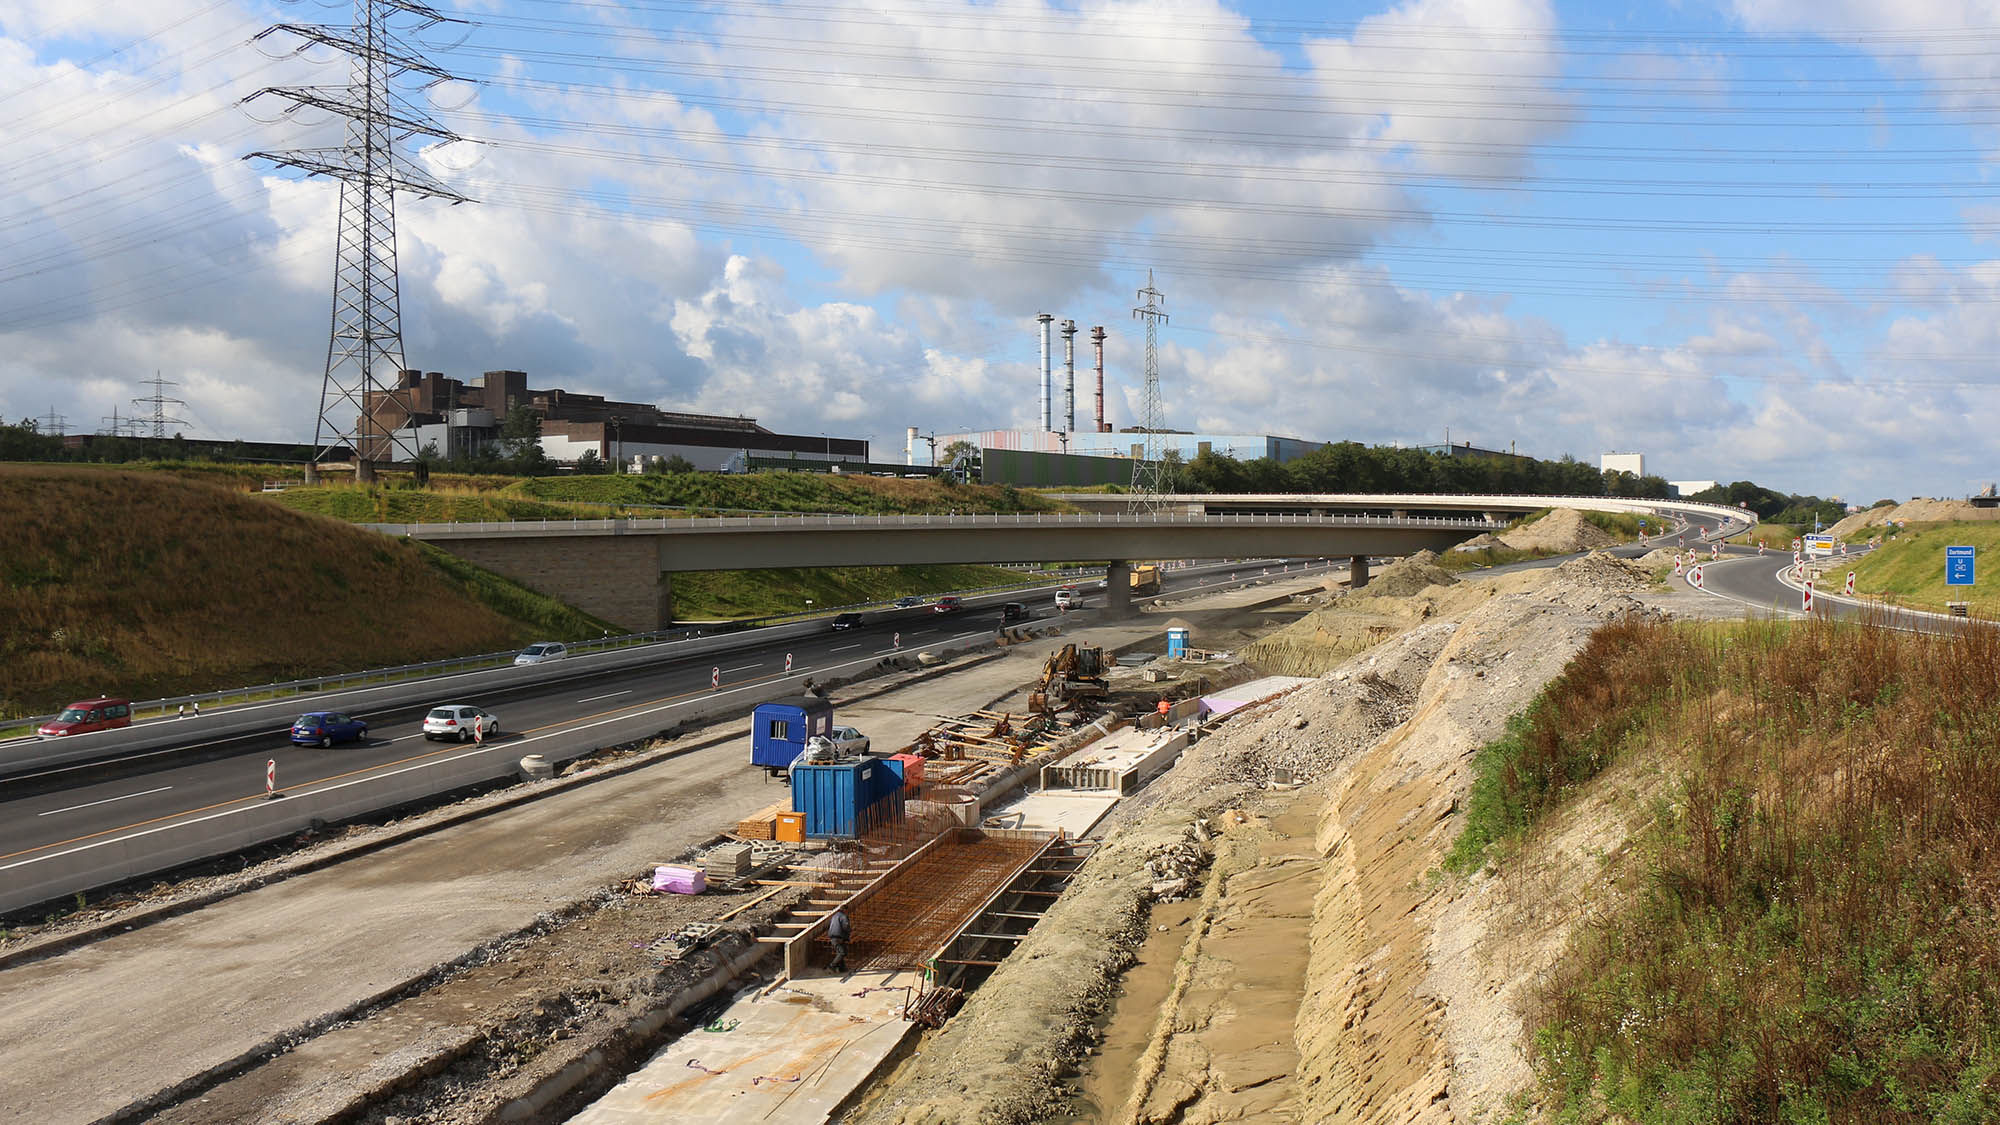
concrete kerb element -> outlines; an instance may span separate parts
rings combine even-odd
[[[680,991],[667,1003],[628,1023],[623,1033],[628,1040],[644,1044],[656,1038],[665,1027],[691,1008],[712,998],[770,955],[774,947],[753,942],[698,981]],[[592,1050],[583,1058],[571,1064],[540,1084],[532,1091],[505,1104],[497,1114],[500,1121],[540,1121],[555,1102],[573,1093],[588,1081],[603,1076],[606,1061],[601,1050]]]
[[[733,730],[674,744],[571,775],[532,785],[510,787],[513,791],[431,821],[386,828],[364,840],[335,845],[323,854],[284,864],[268,874],[178,901],[106,919],[84,928],[0,951],[0,970],[68,952],[111,934],[152,925],[253,890],[377,852],[415,838],[567,792],[573,788],[614,778],[673,758],[711,748],[742,736],[740,731]],[[831,688],[905,670],[885,660],[866,673],[826,682]],[[923,671],[926,676],[975,668],[1006,655],[994,652],[983,659]],[[848,704],[863,702],[900,689],[906,681],[899,681],[847,699]],[[958,655],[975,651],[983,645],[977,642],[947,651]],[[675,730],[700,720],[692,719],[676,723]],[[803,681],[807,673],[793,678]]]

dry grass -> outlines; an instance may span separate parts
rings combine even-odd
[[[1535,1057],[1563,1121],[1978,1122],[2000,1119],[2000,850],[1993,833],[2000,816],[2000,635],[1987,628],[1930,638],[1818,621],[1701,630],[1648,625],[1625,639],[1633,659],[1674,665],[1671,686],[1651,702],[1573,681],[1578,699],[1598,702],[1547,722],[1582,749],[1594,745],[1590,730],[1627,728],[1620,750],[1679,764],[1677,798],[1662,802],[1598,925],[1587,928],[1542,990]],[[1574,665],[1566,680],[1593,681],[1599,674]],[[1629,722],[1636,709],[1657,711],[1641,726]],[[1602,674],[1632,675],[1630,663]]]
[[[417,549],[326,519],[290,512],[229,487],[192,482],[172,474],[14,464],[0,471],[0,715],[43,713],[78,695],[100,692],[150,697],[504,648],[525,639],[531,628],[481,604],[444,579]]]

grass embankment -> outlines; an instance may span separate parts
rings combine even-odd
[[[1801,529],[1792,525],[1767,523],[1759,523],[1748,531],[1728,538],[1727,542],[1734,544],[1766,547],[1789,552],[1792,548],[1793,540],[1802,536]]]
[[[976,565],[931,565],[899,567],[860,567],[675,573],[672,578],[675,615],[681,621],[768,616],[890,600],[908,594],[930,594],[1018,584],[1032,576],[1020,571]]]
[[[605,624],[465,564],[433,563],[434,553],[327,520],[291,512],[237,490],[189,481],[172,474],[16,464],[0,467],[0,635],[0,715],[43,714],[76,697],[102,693],[148,698],[502,649],[533,638],[598,636]]]
[[[1644,517],[1634,513],[1593,511],[1580,509],[1574,509],[1582,520],[1626,542],[1637,541],[1642,530],[1638,522]],[[1524,527],[1537,522],[1553,514],[1555,508],[1545,508],[1529,513],[1513,523],[1514,528]],[[1660,520],[1656,516],[1646,529],[1656,533],[1660,530]]]
[[[1587,1122],[1974,1122],[2000,1119],[2000,855],[1991,838],[2000,810],[1999,634],[1982,629],[1941,638],[1814,621],[1809,624],[1751,623],[1719,628],[1626,623],[1604,629],[1503,739],[1484,750],[1455,866],[1508,862],[1514,843],[1616,761],[1637,758],[1662,770],[1667,783],[1638,839],[1592,882],[1612,888],[1541,987],[1529,1015],[1542,1094],[1557,1120]]]
[[[1970,611],[1977,616],[2000,616],[2000,576],[1993,569],[2000,564],[2000,522],[1956,522],[1908,527],[1870,553],[1852,561],[1857,591],[1898,605],[1943,612],[1948,601],[1969,602]],[[1949,546],[1974,546],[1976,583],[1971,586],[1945,586],[1945,548]]]

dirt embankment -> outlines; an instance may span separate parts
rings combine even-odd
[[[1498,538],[1501,544],[1513,550],[1538,551],[1560,554],[1599,549],[1619,542],[1616,537],[1591,523],[1577,510],[1558,507],[1542,518],[1503,534]]]
[[[1903,523],[2000,520],[2000,507],[1978,507],[1965,500],[1943,500],[1920,498],[1898,505],[1880,507],[1849,515],[1828,528],[1828,533],[1838,537],[1853,535],[1867,528],[1891,521]]]
[[[1660,613],[1637,597],[1650,583],[1643,571],[1605,555],[1455,594],[1453,587],[1424,589],[1397,615],[1411,626],[1303,688],[1216,728],[1138,800],[1119,810],[1106,845],[1050,916],[941,1033],[931,1036],[858,1120],[908,1125],[962,1121],[1028,1122],[1071,1109],[1072,1082],[1147,920],[1154,883],[1143,861],[1166,849],[1199,846],[1213,857],[1169,990],[1128,1096],[1092,1115],[1113,1123],[1217,1121],[1253,1116],[1306,1121],[1461,1121],[1492,1113],[1529,1079],[1512,994],[1559,953],[1566,929],[1534,914],[1499,912],[1491,885],[1434,878],[1471,779],[1471,757],[1562,668],[1598,625],[1621,612]],[[1293,769],[1297,787],[1273,786],[1272,767]]]

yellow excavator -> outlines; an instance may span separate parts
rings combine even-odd
[[[1081,647],[1070,642],[1051,655],[1045,663],[1037,687],[1029,696],[1029,707],[1032,712],[1046,714],[1065,709],[1084,709],[1105,696],[1108,689],[1104,678],[1109,662],[1102,647]]]

